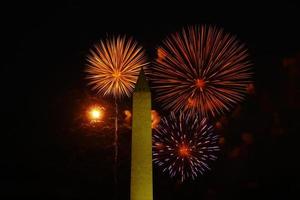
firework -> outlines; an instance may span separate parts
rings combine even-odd
[[[178,178],[182,181],[189,179],[195,179],[200,174],[204,174],[208,169],[209,171],[211,162],[217,159],[217,153],[219,150],[218,142],[219,140],[219,136],[213,132],[213,127],[209,125],[207,119],[199,120],[198,116],[194,115],[185,114],[182,112],[176,117],[174,112],[171,112],[170,116],[162,118],[158,126],[154,129],[153,138],[153,162],[158,166],[162,168],[164,172],[167,172],[171,177]]]
[[[191,26],[166,38],[157,50],[157,57],[153,67],[147,69],[155,95],[155,99],[162,104],[163,107],[174,111],[184,110],[193,114],[199,113],[204,117],[216,117],[230,110],[235,105],[243,100],[247,92],[246,88],[251,81],[252,74],[248,54],[244,44],[240,43],[235,37],[226,33],[221,29],[210,26]]]
[[[115,98],[119,98],[123,96],[130,96],[138,77],[141,67],[146,66],[147,64],[144,50],[131,38],[117,36],[119,37],[113,37],[104,41],[100,41],[90,52],[87,59],[88,63],[88,66],[86,70],[88,74],[89,84],[92,85],[92,89],[105,96],[112,96]]]

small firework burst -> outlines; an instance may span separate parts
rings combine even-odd
[[[207,119],[205,118],[200,121],[198,116],[187,115],[182,112],[176,117],[174,112],[171,112],[170,116],[162,118],[158,126],[154,129],[153,138],[153,162],[160,167],[172,177],[178,178],[182,182],[188,179],[195,179],[199,174],[203,175],[208,169],[209,171],[211,162],[217,159],[217,153],[219,150],[218,141],[219,143],[219,136],[213,132],[213,127],[209,125]]]
[[[233,36],[224,32],[222,29],[210,26],[191,26],[166,38],[163,43],[157,50],[157,57],[153,67],[147,69],[155,94],[155,99],[162,104],[163,108],[169,109],[176,112],[180,110],[188,111],[192,114],[200,113],[202,117],[215,117],[229,111],[239,102],[243,100],[247,92],[247,87],[251,80],[252,74],[247,49]]]
[[[105,96],[113,96],[114,98],[118,98],[124,96],[130,96],[138,77],[140,68],[147,65],[145,53],[143,49],[131,38],[117,36],[119,37],[112,37],[108,39],[100,41],[100,44],[95,45],[94,49],[90,51],[90,54],[87,59],[88,63],[86,71],[88,74],[89,84],[93,86],[92,89]]]

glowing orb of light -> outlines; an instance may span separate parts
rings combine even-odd
[[[91,114],[92,118],[97,119],[99,119],[101,115],[101,112],[98,110],[95,109],[91,111]]]
[[[91,106],[93,107],[89,108],[88,113],[88,117],[91,121],[92,122],[98,122],[103,118],[104,112],[104,108],[99,106]]]

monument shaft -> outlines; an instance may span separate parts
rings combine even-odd
[[[132,137],[131,160],[131,189],[130,193],[131,197],[131,200],[152,200],[153,198],[152,168],[152,140],[151,117],[151,94],[146,80],[142,71],[139,77],[133,96],[133,108],[132,131]]]

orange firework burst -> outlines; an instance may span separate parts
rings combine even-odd
[[[90,53],[88,57],[88,66],[86,70],[88,74],[89,84],[93,85],[93,89],[99,93],[105,96],[113,96],[114,98],[118,98],[124,96],[130,96],[138,77],[141,67],[147,65],[146,58],[144,51],[132,38],[128,38],[125,36],[121,37],[120,36],[114,37],[104,40],[100,41]]]
[[[156,61],[152,69],[148,68],[147,71],[150,77],[156,96],[156,100],[161,103],[164,108],[173,110],[176,112],[180,110],[184,110],[194,114],[199,113],[205,117],[216,117],[228,111],[244,98],[247,92],[247,86],[251,81],[252,73],[247,51],[244,46],[233,36],[224,32],[222,29],[210,26],[192,26],[177,33],[170,35],[157,50],[158,54]]]

